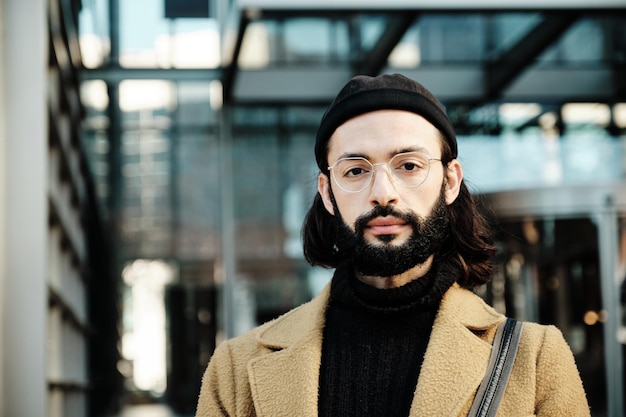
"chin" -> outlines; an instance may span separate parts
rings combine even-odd
[[[376,235],[374,239],[374,244],[390,244],[396,239],[396,235]]]
[[[386,235],[378,235],[374,236],[374,237],[370,243],[374,245],[380,245],[399,246],[405,243],[407,240],[406,238],[402,239],[398,235],[394,234],[390,234]]]

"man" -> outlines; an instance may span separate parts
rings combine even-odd
[[[198,404],[197,416],[467,416],[488,366],[496,329],[505,319],[469,290],[490,280],[490,259],[495,251],[486,221],[479,213],[464,183],[454,130],[440,102],[419,83],[397,74],[375,77],[357,76],[347,83],[324,114],[316,137],[315,154],[319,169],[318,192],[303,226],[304,254],[310,264],[336,268],[331,283],[311,302],[218,347],[206,371]],[[525,322],[515,362],[497,413],[501,416],[590,416],[587,402],[572,353],[557,328]]]

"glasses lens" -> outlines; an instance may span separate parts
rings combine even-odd
[[[416,187],[422,184],[428,176],[429,168],[429,159],[421,153],[412,152],[410,153],[404,153],[394,156],[389,162],[389,170],[397,185],[408,188]]]
[[[332,170],[332,175],[339,186],[345,190],[355,192],[360,191],[367,187],[373,175],[373,167],[371,163],[365,159],[361,158],[345,158],[337,161]]]
[[[416,187],[422,184],[426,179],[429,173],[430,161],[428,157],[423,154],[416,152],[409,152],[395,155],[388,163],[388,169],[395,184],[401,187],[408,188]],[[356,158],[344,158],[337,161],[331,168],[333,178],[339,186],[346,191],[353,192],[358,192],[364,190],[370,183],[374,174],[374,169],[375,165],[386,165],[383,163],[373,165],[366,159],[358,157]]]

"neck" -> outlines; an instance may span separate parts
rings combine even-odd
[[[396,288],[404,285],[425,275],[431,268],[433,261],[434,255],[432,255],[423,263],[417,265],[401,274],[388,277],[371,276],[363,275],[357,271],[356,276],[361,282],[379,289],[385,289]]]

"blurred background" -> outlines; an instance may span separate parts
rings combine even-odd
[[[559,326],[573,350],[595,416],[624,416],[626,319],[624,315],[626,262],[626,4],[623,0],[384,0],[0,0],[0,357],[0,417],[168,417],[193,415],[203,372],[215,346],[310,299],[328,282],[332,271],[308,267],[302,256],[299,227],[315,193],[317,173],[313,155],[314,134],[324,110],[344,83],[355,74],[402,73],[423,83],[443,101],[458,133],[460,157],[470,189],[490,207],[498,235],[495,274],[479,294],[508,316]]]

